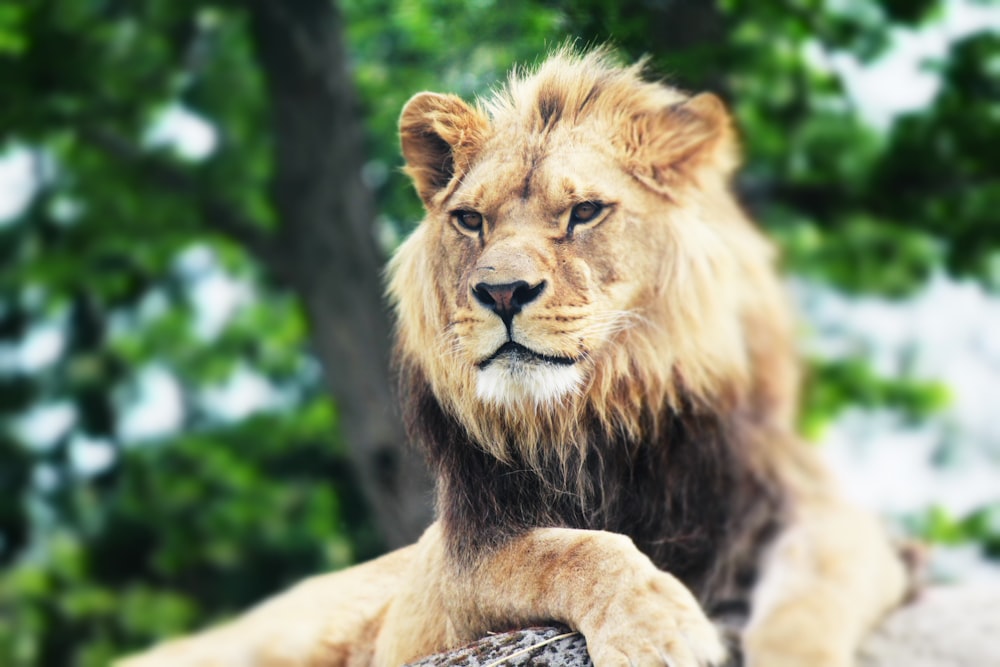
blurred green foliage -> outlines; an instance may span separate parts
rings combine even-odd
[[[987,555],[994,559],[1000,559],[1000,503],[994,503],[970,512],[962,517],[956,517],[939,506],[933,506],[924,513],[908,519],[908,527],[912,534],[930,542],[954,546],[971,543],[979,545]]]
[[[254,255],[207,224],[196,195],[211,192],[266,229],[279,226],[267,195],[271,164],[267,105],[243,4],[230,1],[23,0],[0,5],[0,150],[30,158],[38,187],[25,210],[0,229],[0,665],[104,665],[111,656],[226,615],[310,572],[341,566],[379,551],[336,432],[336,411],[320,388],[299,304],[262,271]],[[942,89],[927,108],[905,115],[883,133],[862,122],[837,73],[814,54],[846,54],[871,63],[891,48],[893,31],[936,20],[942,10],[935,0],[826,2],[819,0],[720,0],[717,4],[656,1],[345,0],[342,6],[368,134],[368,177],[390,228],[402,235],[419,217],[419,204],[400,172],[394,122],[405,99],[420,89],[449,90],[468,97],[497,83],[514,63],[533,63],[569,37],[583,44],[613,42],[628,59],[649,54],[651,68],[686,88],[713,88],[729,99],[741,129],[748,161],[738,184],[747,206],[780,242],[791,272],[853,293],[912,294],[937,270],[1000,287],[1000,143],[997,136],[1000,37],[982,32],[957,41],[935,67]],[[897,408],[916,419],[943,404],[944,389],[909,377],[881,378],[860,358],[817,360],[807,397],[803,426],[814,434],[848,405]],[[180,393],[180,413],[175,427],[137,441],[125,436],[121,423],[148,398],[140,380],[149,369],[167,370]],[[995,506],[958,520],[934,510],[913,526],[922,535],[946,542],[976,540],[1000,554],[1000,526]],[[194,156],[151,140],[151,129],[166,111],[180,108],[211,123],[217,144],[207,156]],[[228,418],[206,397],[243,369],[265,378],[280,399],[274,407]],[[218,331],[206,331],[195,293],[217,269],[253,294]],[[32,367],[19,361],[28,342],[48,327],[66,334],[53,359]],[[33,436],[24,415],[69,407],[71,423],[48,439]],[[111,452],[106,463],[80,466],[87,447]]]

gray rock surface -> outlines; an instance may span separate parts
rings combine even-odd
[[[1000,667],[1000,584],[992,582],[987,584],[933,587],[922,593],[918,600],[894,613],[865,644],[861,654],[861,667]]]

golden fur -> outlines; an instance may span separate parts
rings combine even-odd
[[[874,519],[842,503],[813,454],[793,436],[798,386],[793,323],[774,268],[774,250],[743,213],[728,189],[738,153],[733,126],[720,100],[709,94],[691,96],[641,78],[641,66],[618,67],[603,50],[579,55],[563,49],[533,72],[515,75],[506,87],[474,108],[456,97],[422,92],[407,104],[400,121],[403,153],[428,215],[388,266],[390,296],[397,314],[397,355],[411,435],[426,450],[439,478],[439,519],[415,546],[352,570],[311,580],[218,630],[170,643],[125,663],[130,667],[169,665],[393,665],[521,623],[561,621],[583,632],[596,665],[669,664],[679,667],[721,664],[727,651],[705,612],[750,571],[757,582],[747,594],[752,610],[742,640],[745,662],[752,667],[849,667],[860,638],[904,595],[904,571]]]

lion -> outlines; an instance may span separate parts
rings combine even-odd
[[[328,665],[393,667],[501,630],[544,622],[563,623],[583,634],[596,667],[643,665],[699,667],[737,661],[752,667],[851,667],[863,636],[906,594],[908,573],[878,520],[842,500],[830,475],[795,430],[800,376],[794,320],[777,271],[775,249],[741,209],[729,185],[739,160],[735,127],[722,101],[711,93],[691,95],[644,77],[643,65],[620,66],[604,48],[581,53],[565,48],[475,106],[449,94],[419,93],[401,111],[400,136],[406,167],[427,214],[388,265],[388,293],[396,314],[396,365],[407,434],[425,453],[437,479],[437,519],[416,544],[357,567],[311,579],[220,628],[166,644],[123,664],[132,667],[162,665]],[[741,620],[738,645],[728,645],[716,619],[736,614]]]

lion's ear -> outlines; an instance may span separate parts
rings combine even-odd
[[[419,195],[426,204],[455,177],[464,174],[477,150],[486,139],[490,127],[488,119],[456,96],[425,92],[415,95],[405,106],[400,117],[400,132],[402,152],[406,163],[406,171],[413,181]]]
[[[654,170],[656,179],[665,185],[680,175],[689,175],[707,168],[726,176],[730,175],[737,165],[739,158],[735,131],[730,116],[720,98],[712,93],[702,93],[669,107],[660,113],[646,129],[650,135],[643,140]]]

